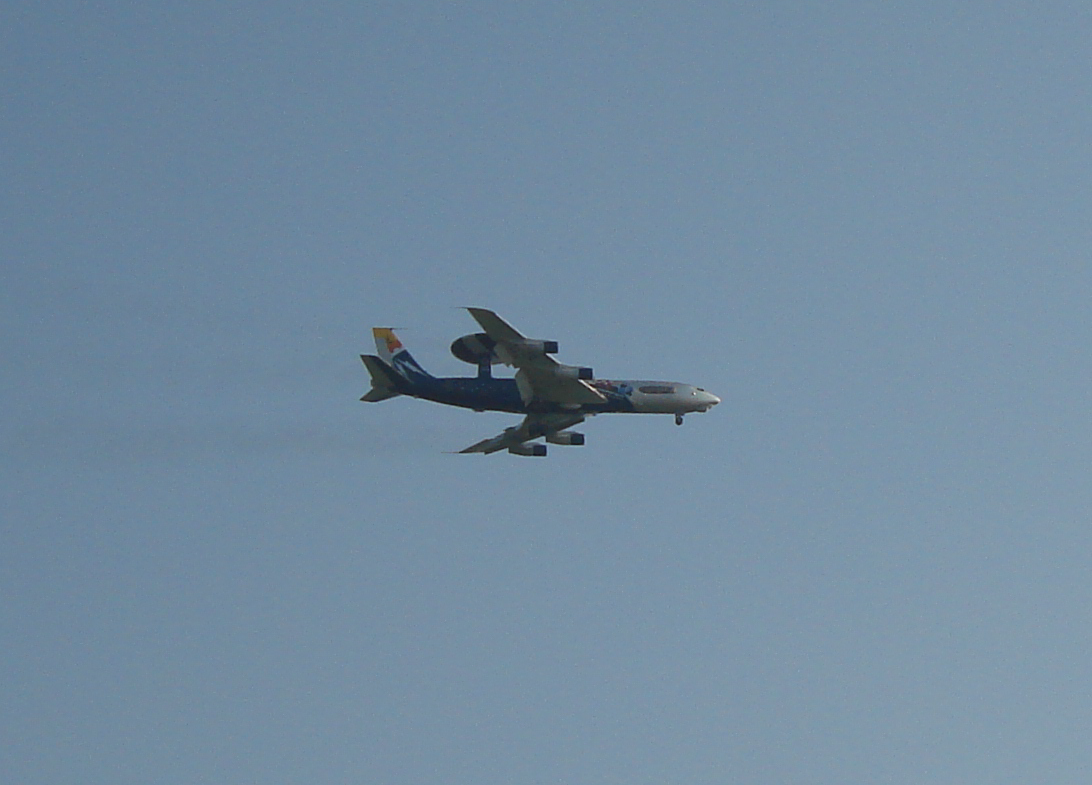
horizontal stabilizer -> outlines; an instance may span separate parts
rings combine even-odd
[[[401,393],[384,390],[379,390],[373,389],[359,399],[363,402],[378,402],[400,396]]]
[[[401,395],[397,388],[398,384],[393,370],[377,356],[371,355],[361,355],[361,359],[371,375],[372,389],[359,400],[366,402],[378,402]]]

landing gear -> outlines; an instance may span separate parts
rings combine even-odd
[[[680,427],[683,423],[683,419],[684,415],[680,413],[675,413],[675,424]]]

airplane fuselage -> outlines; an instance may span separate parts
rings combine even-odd
[[[613,413],[646,413],[679,414],[706,411],[718,402],[718,398],[697,387],[681,383],[643,380],[595,380],[588,382],[606,398],[603,402],[582,404],[560,404],[536,401],[524,402],[515,379],[478,376],[420,379],[400,390],[403,394],[439,403],[481,411],[495,411],[515,413],[574,412],[590,414]]]

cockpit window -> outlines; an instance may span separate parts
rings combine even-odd
[[[675,387],[668,385],[647,385],[639,387],[639,391],[646,394],[671,394],[675,392]]]

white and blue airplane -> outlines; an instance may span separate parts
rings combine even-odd
[[[371,375],[372,389],[360,399],[372,403],[403,395],[480,411],[498,411],[525,414],[522,424],[463,449],[461,453],[492,453],[504,450],[520,456],[546,456],[546,445],[528,443],[540,438],[557,445],[584,445],[584,434],[567,430],[595,414],[610,413],[674,414],[676,424],[681,426],[685,413],[709,411],[721,399],[701,388],[675,382],[595,379],[591,368],[565,365],[548,356],[558,351],[557,341],[528,339],[492,311],[480,308],[467,309],[485,332],[466,335],[453,342],[450,350],[459,359],[478,366],[477,377],[437,378],[426,372],[404,347],[391,328],[372,328],[379,355],[360,355]],[[500,363],[516,368],[515,378],[493,378],[491,367]]]

